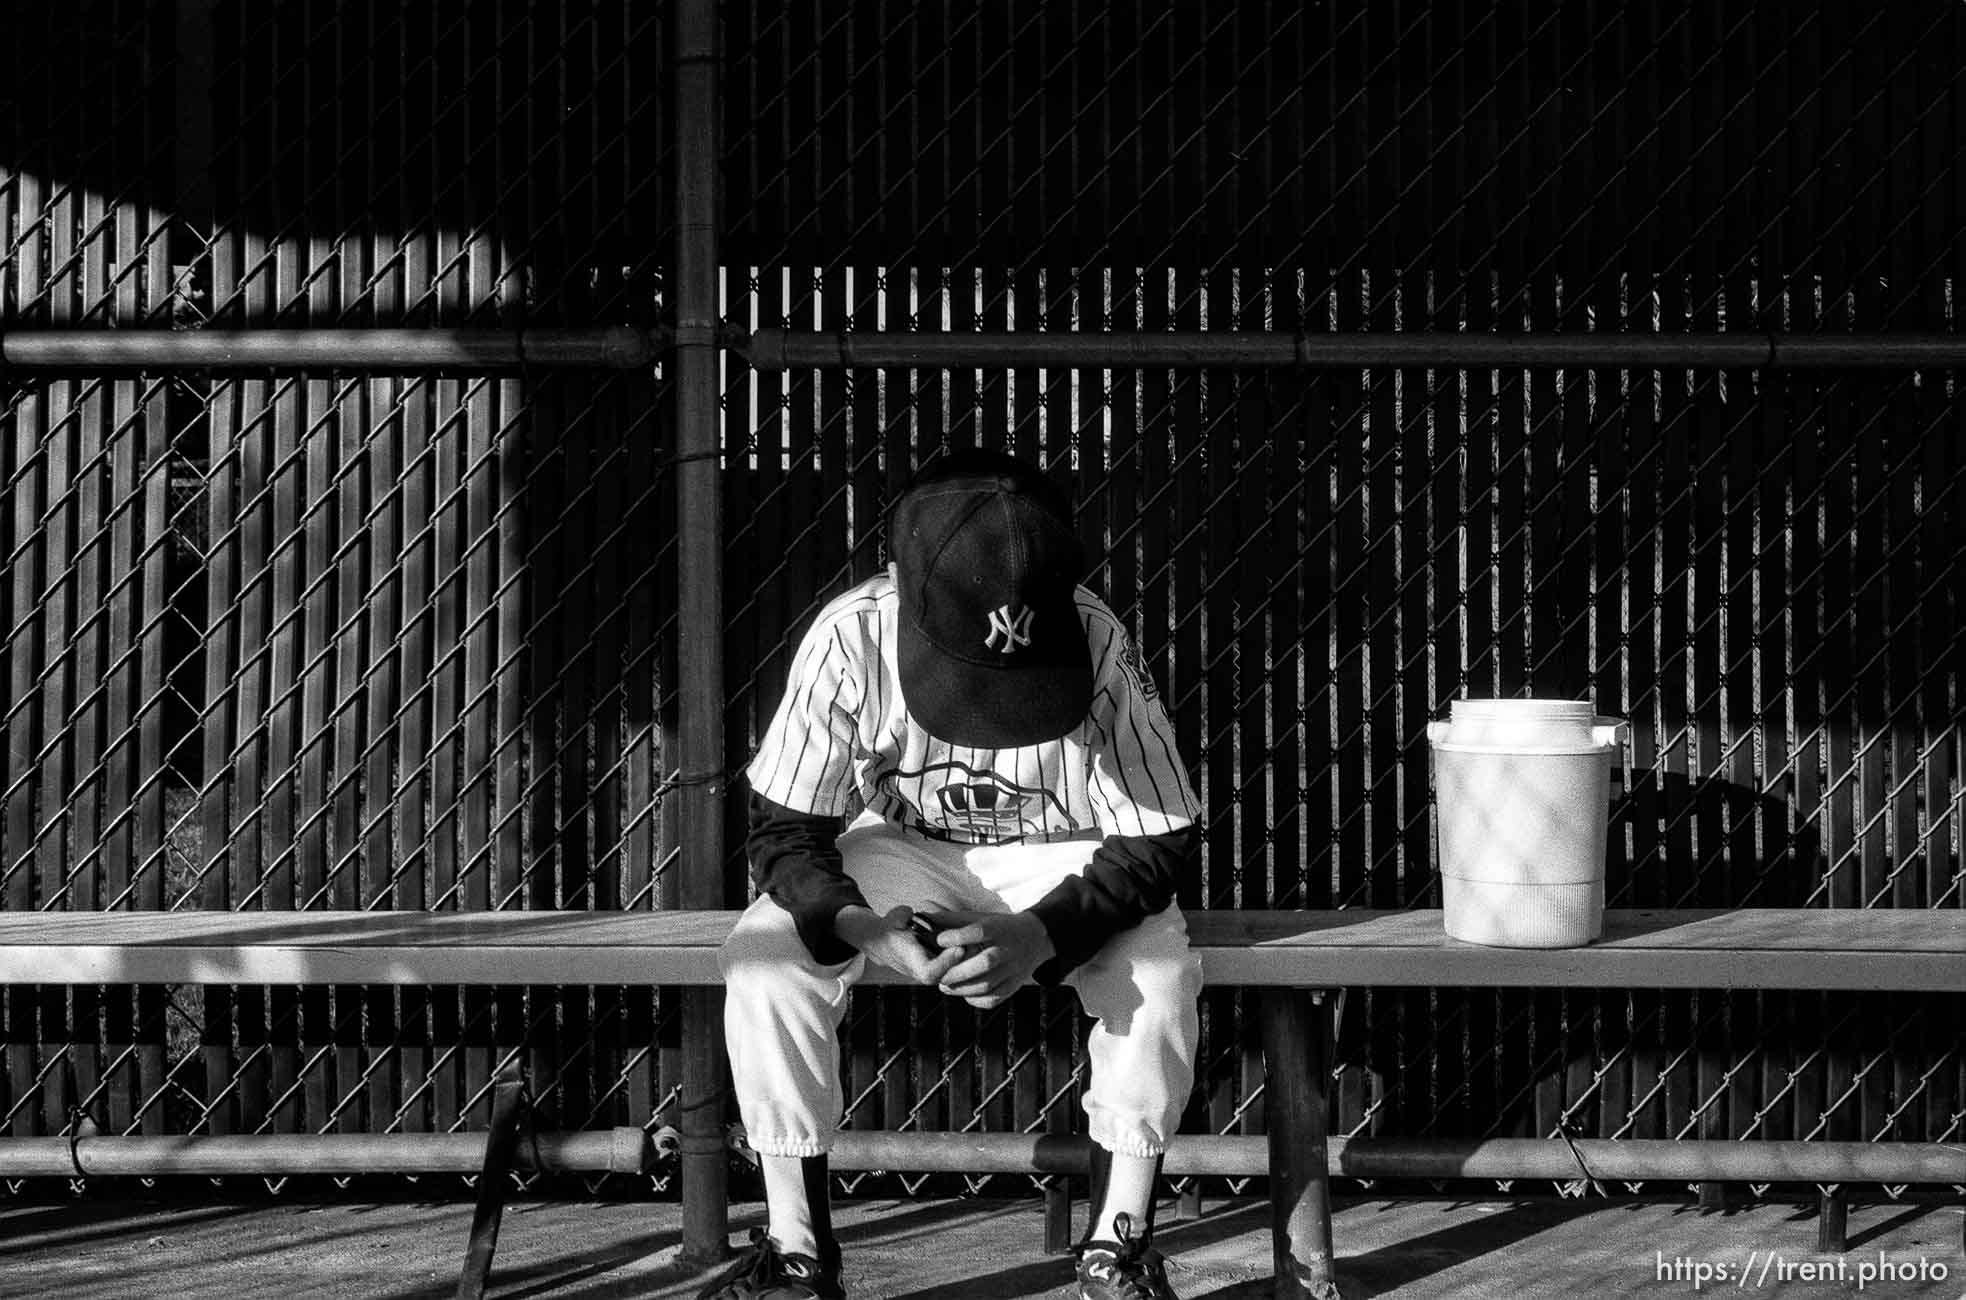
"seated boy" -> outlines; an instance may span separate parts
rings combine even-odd
[[[826,1155],[843,1110],[837,1035],[851,988],[870,960],[982,1009],[997,1006],[1028,980],[1072,985],[1093,1020],[1084,1106],[1094,1147],[1092,1217],[1077,1254],[1078,1294],[1088,1300],[1173,1300],[1158,1254],[1151,1248],[1153,1195],[1161,1157],[1193,1085],[1200,973],[1174,893],[1198,853],[1198,806],[1150,677],[1113,612],[1078,584],[1083,560],[1064,493],[1033,466],[999,453],[961,450],[924,467],[887,515],[888,569],[829,603],[801,641],[782,703],[746,773],[753,790],[748,854],[760,893],[723,946],[729,1059],[749,1144],[761,1155],[769,1226],[703,1296],[734,1300],[843,1297],[839,1249],[830,1228]],[[841,834],[839,819],[856,803],[863,809]]]

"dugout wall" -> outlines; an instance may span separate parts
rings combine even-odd
[[[1960,661],[1966,454],[1957,364],[1886,358],[1891,339],[1956,336],[1966,253],[1966,18],[1956,5],[1152,6],[1097,2],[978,6],[733,4],[722,7],[715,459],[689,458],[677,433],[674,361],[568,368],[519,346],[498,366],[0,368],[0,674],[7,681],[0,907],[665,907],[701,888],[744,897],[735,812],[714,865],[679,850],[677,806],[738,768],[771,707],[802,619],[875,563],[880,505],[929,448],[978,440],[1044,456],[1076,482],[1098,588],[1144,643],[1210,811],[1206,859],[1188,906],[1437,906],[1423,722],[1464,691],[1583,693],[1634,722],[1609,863],[1614,906],[1962,907]],[[11,12],[0,155],[0,333],[314,328],[526,331],[672,325],[676,150],[666,6],[91,1]],[[677,1123],[685,1035],[677,998],[629,990],[102,989],[6,995],[0,1128],[59,1134],[83,1105],[111,1132],[441,1131],[482,1125],[495,1064],[519,1052],[561,1125]],[[1341,1134],[1958,1140],[1966,1086],[1958,998],[1363,991],[1346,1017],[1333,1122]],[[1035,990],[987,1017],[904,993],[862,994],[849,1023],[850,1123],[888,1128],[1065,1130],[1076,1121],[1077,1010]],[[1072,351],[1005,364],[847,365],[854,339],[900,333],[1720,336],[1850,340],[1858,364],[1426,364],[1421,353],[1350,366],[1094,365]],[[677,474],[694,465],[721,487],[721,763],[682,761]],[[1260,1132],[1262,1076],[1243,999],[1212,991],[1191,1131]],[[774,330],[830,335],[835,357],[769,366],[755,344]]]

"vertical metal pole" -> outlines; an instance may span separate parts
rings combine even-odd
[[[1056,1174],[1046,1185],[1044,1191],[1044,1254],[1057,1255],[1067,1253],[1072,1245],[1071,1231],[1072,1203],[1069,1176]]]
[[[675,467],[678,513],[678,743],[681,904],[690,909],[723,908],[723,645],[719,391],[715,331],[718,313],[717,180],[720,160],[718,18],[716,0],[671,0],[676,247],[669,283],[674,315]],[[683,1218],[682,1259],[693,1266],[717,1261],[727,1255],[728,1211],[722,1101],[727,1072],[718,993],[710,989],[683,992],[682,1027],[684,1050],[680,1121]]]
[[[1316,1001],[1304,990],[1268,987],[1259,993],[1265,1063],[1276,1300],[1337,1300],[1328,1180],[1328,1067],[1332,1014],[1329,998]]]
[[[1827,1254],[1841,1254],[1847,1250],[1847,1198],[1840,1184],[1819,1188],[1819,1219],[1817,1252]]]

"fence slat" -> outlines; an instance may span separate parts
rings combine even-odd
[[[503,906],[507,876],[518,864],[499,862],[495,853],[496,729],[500,714],[497,634],[500,630],[497,600],[502,544],[504,409],[502,385],[480,376],[466,386],[464,408],[464,638],[461,725],[460,903],[470,911]],[[482,1123],[489,1114],[490,1085],[496,1071],[495,1058],[519,1028],[505,1014],[512,993],[503,986],[495,990],[465,989],[465,1087],[470,1123]],[[502,258],[492,194],[471,192],[466,209],[474,219],[461,246],[463,309],[467,319],[492,320]],[[457,117],[467,138],[495,139],[496,126],[481,97],[466,96]],[[493,40],[484,23],[471,23],[463,34],[470,47],[488,52]]]
[[[42,644],[40,518],[45,498],[41,483],[41,389],[33,384],[9,400],[9,416],[13,427],[6,479],[11,528],[8,532],[8,631],[5,644],[9,686],[6,720],[7,767],[4,856],[0,856],[0,873],[8,910],[25,911],[35,904],[36,781],[30,778],[38,745],[35,683]],[[11,1132],[20,1138],[37,1134],[32,1102],[36,1090],[36,990],[23,985],[7,990],[7,1101]],[[10,306],[35,297],[41,269],[41,185],[33,173],[16,172],[0,192],[0,206],[12,198],[23,225],[12,256],[0,265],[7,273]],[[0,207],[0,217],[9,217],[5,229],[13,230],[12,214]]]

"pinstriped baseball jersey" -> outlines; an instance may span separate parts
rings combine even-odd
[[[937,838],[977,844],[1113,835],[1158,835],[1190,825],[1201,810],[1176,752],[1173,729],[1129,637],[1111,610],[1081,586],[1075,599],[1094,665],[1094,697],[1086,720],[1060,739],[1014,749],[991,750],[946,744],[915,725],[902,701],[895,656],[899,594],[885,572],[853,588],[824,607],[800,645],[781,704],[746,772],[755,792],[792,810],[818,815],[843,815],[857,795],[866,808]]]

